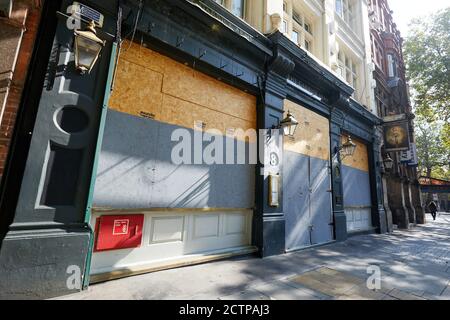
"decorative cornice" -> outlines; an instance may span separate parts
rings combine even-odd
[[[329,102],[332,106],[337,107],[343,110],[349,107],[350,101],[350,100],[349,96],[344,94],[341,92],[337,92],[329,98]]]
[[[306,84],[316,88],[320,88],[329,94],[332,91],[341,91],[349,96],[354,92],[353,88],[345,83],[336,75],[313,58],[305,51],[298,46],[281,33],[280,32],[276,32],[268,36],[270,40],[272,40],[274,47],[278,47],[282,49],[296,65],[296,70],[299,69],[299,74],[306,74],[310,73],[316,77],[309,79],[311,83],[306,83]]]
[[[271,72],[275,73],[284,78],[286,83],[288,77],[293,71],[295,67],[295,63],[288,56],[284,54],[279,50],[275,48],[274,56],[271,62],[269,63],[268,67],[268,71]]]
[[[377,126],[382,124],[382,119],[377,116],[365,108],[353,99],[350,99],[350,102],[348,111],[359,119],[362,120],[368,124],[374,125]]]

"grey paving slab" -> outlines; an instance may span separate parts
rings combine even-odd
[[[255,290],[262,293],[267,296],[272,300],[321,300],[312,290],[304,289],[297,287],[288,285],[285,281],[274,281],[252,288]]]
[[[288,285],[296,288],[299,289],[304,292],[320,300],[328,300],[332,299],[332,296],[328,295],[325,294],[318,291],[315,291],[305,286],[304,286],[297,282],[293,281],[294,277],[284,279],[280,280],[282,282]],[[316,299],[311,299],[314,300]]]
[[[388,295],[386,291],[380,290],[372,290],[368,289],[365,285],[360,285],[352,288],[348,291],[343,294],[336,297],[335,299],[338,300],[382,300]]]
[[[392,289],[388,294],[389,296],[399,300],[426,300],[425,298],[412,294],[404,292],[404,291],[397,289]]]
[[[219,299],[222,300],[271,300],[270,297],[258,291],[252,289],[248,289],[248,290],[230,295],[220,297]]]

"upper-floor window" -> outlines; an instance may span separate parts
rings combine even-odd
[[[309,33],[310,34],[312,34],[312,32],[310,24],[307,22],[306,23],[305,21],[304,26],[305,31]]]
[[[302,25],[302,19],[299,13],[298,13],[294,11],[293,10],[293,14],[292,16],[293,20],[299,24],[300,25]]]
[[[343,0],[336,0],[335,5],[335,10],[338,15],[342,16],[343,14]]]
[[[291,39],[293,42],[298,44],[300,39],[299,34],[299,32],[295,30],[293,30],[291,37]]]
[[[358,97],[359,88],[358,83],[358,74],[357,63],[348,55],[341,51],[339,51],[338,56],[338,64],[339,68],[338,72],[341,77],[350,85],[355,89],[354,97]]]
[[[335,10],[338,15],[351,27],[355,27],[355,17],[354,6],[353,1],[349,0],[336,0],[335,3]]]
[[[307,51],[311,51],[311,42],[309,40],[305,40],[305,48]]]
[[[230,11],[235,15],[241,18],[245,18],[245,9],[246,1],[244,0],[213,0],[217,3],[218,3],[226,8]]]
[[[388,60],[388,76],[391,77],[397,77],[398,74],[397,69],[397,63],[395,58],[392,54],[388,54],[387,56]]]
[[[287,33],[288,31],[288,22],[285,20],[283,20],[282,27],[282,33]]]
[[[312,27],[307,17],[298,12],[294,10],[292,16],[293,30],[291,36],[291,40],[308,51],[312,51],[313,35]]]
[[[237,16],[243,18],[244,18],[245,1],[243,0],[232,0],[231,3],[231,12]]]

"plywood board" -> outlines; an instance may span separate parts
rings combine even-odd
[[[193,128],[196,123],[200,122],[204,125],[203,130],[208,130],[215,129],[220,131],[223,136],[232,128],[235,129],[239,128],[245,131],[256,127],[256,123],[241,119],[237,117],[218,111],[206,108],[200,105],[179,99],[171,96],[165,95],[163,101],[163,108],[164,112],[161,119],[162,122],[187,128]],[[237,136],[238,139],[243,140],[243,137]],[[255,142],[254,140],[250,139],[250,142]]]
[[[110,100],[109,105],[112,109],[134,115],[145,115],[150,116],[157,120],[161,120],[161,111],[163,96],[161,91],[163,78],[163,74],[143,67],[125,60],[121,60],[118,66],[115,87]]]
[[[110,103],[111,109],[139,116],[152,114],[156,120],[193,129],[195,122],[202,121],[209,123],[208,127],[221,130],[224,134],[229,129],[243,129],[256,128],[256,101],[255,97],[160,54],[142,46],[125,41],[123,45],[117,71],[115,87]]]
[[[328,119],[308,109],[289,100],[285,100],[284,108],[286,112],[290,111],[299,122],[299,125],[293,138],[285,138],[284,145],[285,150],[325,160],[330,160],[330,146],[329,123]]]
[[[352,141],[357,145],[357,147],[353,156],[348,156],[343,159],[342,164],[346,166],[364,171],[369,173],[369,165],[368,150],[366,144],[357,139],[352,137]],[[342,144],[346,142],[348,138],[348,135],[343,135],[341,138],[341,142]]]

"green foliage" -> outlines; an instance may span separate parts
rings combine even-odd
[[[406,40],[404,47],[404,54],[407,67],[407,76],[410,82],[413,103],[417,117],[416,124],[416,136],[419,160],[419,172],[425,175],[430,174],[436,178],[450,178],[450,170],[449,166],[450,158],[450,6],[428,17],[413,20],[409,37]]]
[[[446,122],[450,122],[450,7],[436,13],[427,18],[417,19],[412,21],[410,35],[406,40],[404,48],[405,50],[405,59],[407,67],[407,74],[413,89],[413,98],[417,113],[420,114],[430,120],[441,120]]]
[[[444,147],[445,147],[450,150],[450,123],[445,123],[443,126],[442,131],[442,135],[441,133],[442,140]]]
[[[416,132],[416,139],[419,162],[419,166],[418,170],[421,175],[444,179],[450,179],[450,170],[449,166],[450,160],[450,148],[447,148],[442,141],[441,134],[443,130],[443,124],[439,122],[430,122],[422,116],[418,116],[415,122]]]

